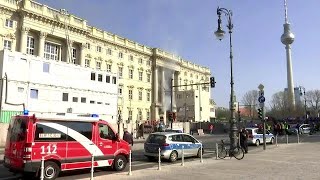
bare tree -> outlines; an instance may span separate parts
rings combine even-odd
[[[251,90],[247,92],[246,93],[242,98],[242,106],[243,106],[247,109],[249,109],[250,114],[249,116],[251,119],[254,118],[255,107],[256,107],[259,94],[258,90]]]
[[[318,116],[320,103],[320,90],[310,90],[312,91],[307,91],[306,94],[305,94],[308,107],[310,107],[312,111],[312,115],[314,116]]]

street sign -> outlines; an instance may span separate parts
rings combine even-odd
[[[265,101],[265,97],[263,96],[259,96],[258,100],[260,103],[264,103]]]

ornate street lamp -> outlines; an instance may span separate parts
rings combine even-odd
[[[224,37],[225,31],[223,31],[221,26],[222,22],[221,17],[222,13],[226,15],[228,22],[227,26],[230,37],[229,39],[230,51],[230,71],[231,75],[230,84],[231,88],[230,95],[230,110],[231,114],[230,123],[230,132],[229,136],[230,138],[231,148],[236,147],[237,145],[237,138],[238,130],[236,124],[235,114],[234,99],[234,94],[233,67],[233,62],[232,43],[232,31],[233,27],[232,20],[232,11],[224,8],[219,8],[218,6],[217,10],[218,20],[218,28],[216,32],[214,33],[217,38],[221,41]]]
[[[305,116],[305,120],[309,119],[308,118],[307,109],[306,101],[305,88],[303,86],[299,86],[300,94],[301,97],[303,94],[304,100],[304,106]],[[302,91],[303,89],[303,93]]]

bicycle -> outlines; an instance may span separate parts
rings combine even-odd
[[[243,148],[242,148],[238,145],[231,150],[230,148],[227,148],[226,143],[222,140],[221,139],[221,144],[218,145],[218,156],[220,159],[224,159],[227,155],[228,154],[231,160],[232,156],[236,158],[238,160],[239,160],[243,159],[244,155],[244,151]]]

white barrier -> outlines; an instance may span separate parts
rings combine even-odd
[[[40,180],[44,180],[44,157],[42,157],[41,160],[41,169],[40,176]]]
[[[218,143],[216,143],[216,152],[215,150],[216,154],[215,152],[216,156],[216,161],[218,158]]]
[[[91,158],[91,169],[90,173],[91,171],[90,180],[92,180],[94,179],[93,173],[94,175],[94,156],[92,153]]]
[[[184,146],[182,146],[182,161],[181,166],[184,166]]]
[[[299,138],[299,132],[298,130],[297,137],[297,143],[299,144],[300,143]]]
[[[161,150],[159,146],[158,153],[158,170],[161,170]]]
[[[132,152],[130,149],[129,154],[130,152],[129,157],[129,170],[128,175],[130,175],[131,177],[132,173]]]
[[[287,133],[286,135],[286,144],[290,143],[289,142],[289,139]]]
[[[278,135],[276,134],[275,139],[275,143],[277,147],[278,145]]]

